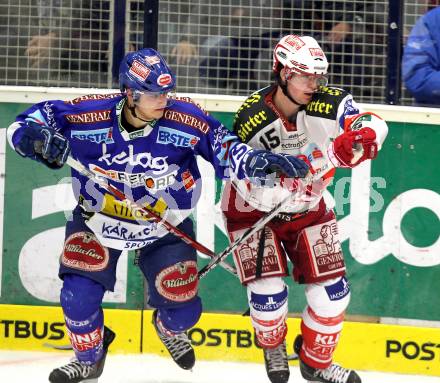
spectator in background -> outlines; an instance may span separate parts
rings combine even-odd
[[[258,89],[258,61],[265,57],[264,50],[269,56],[272,46],[272,39],[277,40],[281,31],[282,0],[269,1],[265,0],[233,0],[225,4],[216,1],[209,4],[202,0],[193,2],[187,24],[182,26],[181,39],[172,51],[178,65],[188,65],[197,60],[199,67],[199,74],[210,88],[210,92],[224,91],[243,90],[247,91]]]
[[[167,59],[168,63],[176,75],[178,92],[191,92],[198,88],[198,77],[196,71],[198,54],[195,51],[187,60],[184,52],[182,59],[180,56],[176,57],[175,48],[182,37],[182,29],[186,27],[193,0],[180,0],[176,1],[160,0],[159,5],[158,38],[157,44],[159,49]],[[131,0],[128,5],[129,9],[129,13],[126,22],[126,38],[128,35],[128,42],[126,39],[127,51],[132,51],[140,49],[144,46],[144,38],[143,34],[144,26],[144,10],[145,0]]]
[[[404,83],[419,104],[426,105],[440,105],[440,6],[437,6],[418,19],[412,30],[405,45],[402,63],[402,74]]]
[[[58,0],[38,0],[36,4],[38,13],[38,25],[37,30],[32,36],[28,43],[25,53],[29,60],[29,67],[41,69],[48,68],[52,70],[58,69],[64,72],[68,72],[72,77],[85,80],[91,76],[96,77],[96,72],[106,72],[108,64],[108,43],[109,39],[110,1]]]
[[[286,33],[308,34],[314,37],[322,46],[332,64],[330,70],[332,83],[349,89],[354,96],[370,96],[381,92],[384,82],[386,23],[386,13],[385,5],[377,2],[350,2],[346,0],[329,1],[290,0],[291,7],[285,7],[284,26]]]
[[[336,1],[334,2],[325,2],[321,13],[325,31],[324,40],[324,48],[329,54],[332,65],[333,81],[349,88],[353,96],[364,96],[369,97],[381,92],[384,84],[386,15],[385,5],[377,2],[367,2],[360,4],[358,2]],[[333,21],[327,22],[333,16]]]

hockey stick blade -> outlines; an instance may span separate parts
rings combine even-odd
[[[192,238],[187,234],[180,230],[153,211],[137,203],[126,197],[124,193],[109,183],[104,179],[98,176],[93,172],[85,167],[82,163],[70,156],[66,159],[66,164],[91,180],[108,192],[119,199],[126,202],[131,209],[141,214],[145,217],[158,223],[165,227],[168,231],[198,251],[214,259],[218,256],[215,253],[207,248],[203,245]],[[221,265],[225,270],[234,275],[237,276],[237,272],[235,268],[227,263],[221,263]]]
[[[298,360],[299,358],[298,354],[294,353],[290,354],[288,354],[287,357],[288,361],[294,360]]]

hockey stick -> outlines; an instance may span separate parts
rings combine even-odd
[[[202,278],[220,263],[227,255],[235,250],[241,243],[261,229],[269,222],[279,213],[280,213],[287,203],[292,200],[293,196],[289,195],[276,205],[272,210],[267,213],[256,222],[250,227],[238,238],[219,254],[215,257],[211,259],[209,263],[203,267],[199,272],[199,278]],[[303,179],[293,179],[294,184],[301,188],[307,187],[307,184],[312,180],[312,176],[310,174]]]
[[[205,246],[193,239],[187,234],[183,232],[154,212],[128,198],[124,193],[88,169],[81,163],[70,156],[69,156],[66,162],[69,166],[90,179],[109,193],[121,200],[126,202],[129,207],[134,211],[140,212],[145,217],[164,226],[169,232],[176,236],[196,250],[208,256],[213,259],[217,257],[215,253],[207,248]],[[232,266],[226,263],[221,263],[222,267],[233,275],[237,275],[236,269]]]
[[[199,278],[202,278],[220,263],[227,255],[235,250],[241,243],[254,234],[260,230],[278,214],[285,206],[288,201],[293,197],[290,195],[280,202],[270,211],[258,220],[253,226],[248,228],[245,232],[220,253],[211,259],[209,263],[202,268],[199,272]]]

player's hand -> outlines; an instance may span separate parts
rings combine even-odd
[[[197,50],[196,46],[188,41],[183,40],[178,43],[171,51],[171,55],[176,56],[177,64],[186,64],[190,63],[191,59],[192,59],[197,56]]]
[[[29,42],[25,53],[28,56],[31,67],[35,68],[48,63],[50,51],[54,45],[57,38],[56,34],[53,32],[49,32],[48,34],[42,35],[33,36]]]
[[[287,178],[304,178],[309,171],[308,165],[302,160],[290,155],[273,153],[265,150],[254,150],[249,153],[245,165],[245,171],[250,181],[258,185],[265,186],[274,186],[276,178],[283,175]]]
[[[361,129],[345,132],[336,138],[333,143],[333,151],[336,158],[344,167],[353,167],[365,160],[376,158],[378,151],[378,146],[376,140],[376,134],[373,129],[366,127]]]
[[[38,161],[42,162],[47,166],[51,168],[57,169],[62,167],[66,161],[70,152],[70,145],[68,140],[61,134],[52,128],[40,125],[34,122],[27,122],[24,128],[19,141],[15,147],[17,152],[24,157],[29,157]]]

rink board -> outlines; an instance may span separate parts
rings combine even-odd
[[[334,360],[348,367],[360,370],[366,370],[440,376],[440,329],[354,322],[346,322],[339,346]],[[204,360],[238,361],[263,363],[262,351],[257,348],[249,318],[240,315],[205,313],[197,325],[189,331],[189,335],[195,347],[197,358]],[[63,324],[63,317],[61,309],[56,307],[43,307],[0,305],[0,350],[22,350],[51,351],[50,345],[64,346],[69,344]],[[151,324],[151,311],[105,309],[106,324],[118,334],[111,348],[111,353],[149,353],[167,356],[167,352],[158,339]],[[296,318],[288,318],[289,331],[287,341],[288,352],[292,354],[292,342],[299,330],[300,320]]]
[[[53,351],[56,349],[52,346],[62,347],[70,344],[65,330],[62,309],[58,307],[43,307],[12,305],[0,305],[0,349],[36,351]],[[142,312],[138,310],[105,310],[105,324],[117,332],[117,336],[111,348],[118,353],[140,353],[141,335]]]
[[[347,269],[347,275],[354,290],[347,315],[412,319],[437,322],[440,317],[440,298],[435,292],[440,290],[440,178],[431,176],[437,173],[438,148],[440,144],[440,109],[371,105],[363,105],[367,109],[377,112],[389,122],[390,132],[378,158],[374,162],[367,161],[353,170],[338,169],[333,183],[326,194],[337,215],[339,234]],[[70,170],[67,166],[55,172],[34,161],[30,161],[17,155],[6,142],[6,128],[16,116],[31,103],[48,99],[70,99],[80,95],[95,92],[88,89],[57,89],[0,87],[0,174],[7,174],[0,178],[0,304],[44,306],[58,305],[62,282],[58,279],[59,259],[65,235],[65,222],[76,203],[71,185]],[[203,186],[200,200],[194,215],[196,239],[205,246],[217,253],[223,251],[228,244],[219,202],[222,185],[214,176],[214,169],[205,161],[199,161],[200,172],[203,176]],[[238,288],[237,278],[218,267],[201,281],[199,292],[206,312],[242,312],[247,306],[246,290]],[[134,310],[141,309],[145,300],[143,276],[134,264],[134,251],[121,255],[118,264],[115,291],[104,296],[105,307]],[[231,127],[233,113],[243,101],[242,97],[235,98],[203,95],[193,95],[199,102],[226,126]],[[306,303],[303,287],[286,278],[289,289],[289,312],[301,313]],[[199,267],[203,267],[208,260],[199,252],[198,261]],[[396,164],[405,171],[396,171]]]

